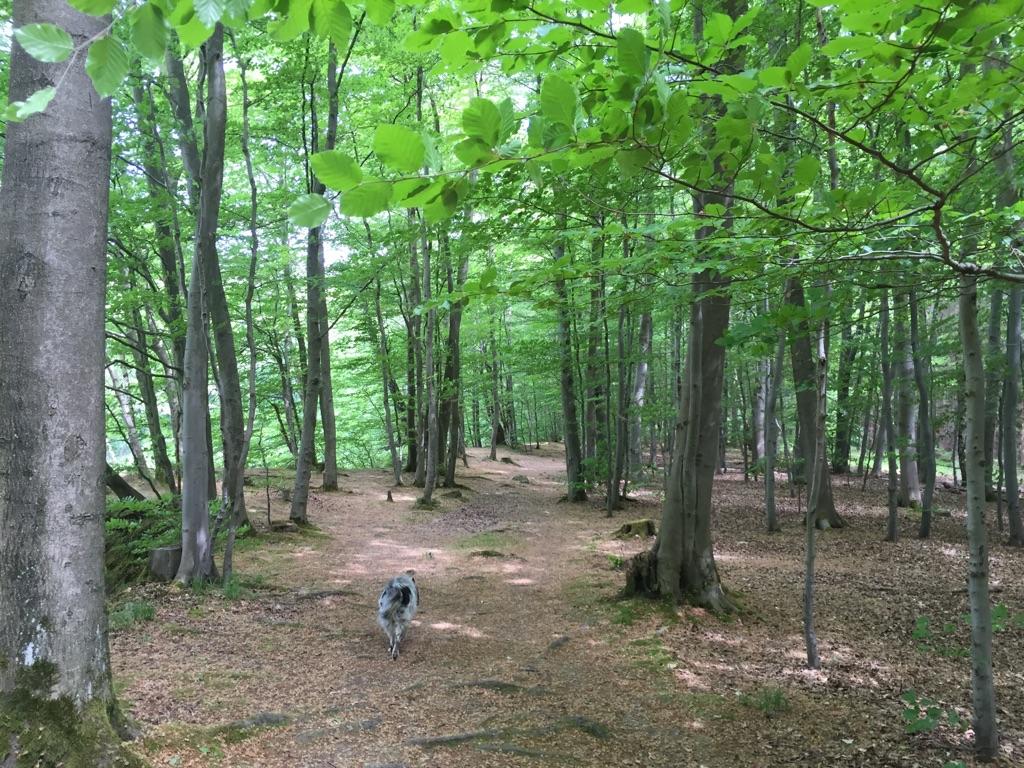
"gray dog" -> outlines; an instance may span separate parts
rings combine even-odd
[[[418,590],[412,571],[406,572],[390,580],[380,595],[378,603],[378,623],[388,636],[389,642],[389,651],[393,660],[399,657],[399,645],[417,611],[419,600]]]

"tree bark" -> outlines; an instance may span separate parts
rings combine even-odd
[[[204,141],[195,243],[188,301],[183,406],[182,446],[183,470],[182,517],[182,558],[175,580],[186,583],[205,581],[214,577],[209,515],[205,490],[208,486],[211,460],[207,431],[208,407],[208,339],[206,333],[206,308],[212,305],[204,296],[209,286],[204,284],[215,272],[205,262],[216,257],[216,241],[223,177],[223,165],[226,122],[226,95],[223,62],[223,28],[218,24],[212,36],[203,46],[203,56],[208,78]],[[224,489],[226,502],[231,503],[231,486]]]
[[[881,419],[886,437],[886,454],[888,461],[888,511],[886,541],[895,542],[898,537],[898,519],[897,514],[898,500],[897,477],[897,450],[892,413],[892,404],[895,374],[892,359],[893,355],[889,341],[890,311],[887,291],[883,290],[881,302],[880,352],[883,379],[881,413]]]
[[[387,344],[387,340],[380,299],[381,295],[381,287],[379,277],[376,281],[375,302],[375,308],[378,336],[378,353],[380,357],[383,384],[382,392],[385,415],[385,428],[392,465],[395,486],[402,486],[401,474],[402,468],[398,447],[393,428],[389,394],[390,362]]]
[[[897,404],[898,422],[896,426],[900,468],[899,505],[917,508],[921,505],[921,491],[918,471],[916,429],[914,417],[912,385],[914,373],[910,341],[907,332],[905,319],[909,305],[905,294],[894,294],[893,308],[895,317],[894,329],[895,333],[895,374],[897,390]]]
[[[997,405],[1004,385],[1001,367],[1001,361],[1004,351],[1000,349],[1000,344],[1003,291],[997,286],[993,286],[989,306],[985,388],[984,452],[985,468],[985,492],[987,500],[994,500],[993,474],[995,450],[994,443],[997,419]]]
[[[823,320],[819,328],[816,361],[816,398],[813,464],[811,470],[811,488],[805,526],[804,622],[804,634],[808,668],[819,669],[820,663],[816,633],[814,627],[814,573],[816,554],[816,529],[819,516],[814,505],[822,503],[824,497],[819,486],[829,478],[826,454],[825,429],[827,394],[827,376],[828,358],[826,348],[826,328]]]
[[[775,470],[779,432],[775,414],[781,388],[785,353],[785,332],[780,332],[774,357],[770,366],[768,393],[764,401],[764,427],[765,435],[764,458],[764,472],[766,519],[766,528],[769,533],[781,530],[777,516],[775,497]]]
[[[438,414],[438,394],[437,379],[434,361],[435,339],[437,324],[437,309],[431,306],[427,314],[427,324],[423,358],[426,403],[427,407],[425,454],[423,485],[423,493],[420,499],[421,504],[429,506],[432,502],[432,495],[436,486],[438,470],[439,433]],[[424,230],[423,265],[423,302],[429,305],[432,297],[432,282],[431,249],[426,241],[427,234]]]
[[[52,764],[109,766],[123,757],[112,726],[119,720],[111,683],[104,589],[104,341],[108,191],[111,144],[111,101],[98,97],[83,67],[85,56],[56,64],[38,62],[11,44],[9,101],[24,100],[41,87],[60,85],[45,112],[20,123],[7,122],[0,199],[0,529],[0,685],[0,754],[10,754],[44,745],[44,757]],[[13,0],[12,22],[17,29],[33,23],[57,23],[80,47],[104,33],[111,18],[87,16],[56,0]],[[46,719],[59,706],[60,719]]]
[[[576,407],[577,402],[574,379],[569,299],[567,287],[564,279],[559,272],[555,279],[555,292],[557,300],[558,338],[560,369],[560,385],[564,426],[564,440],[567,475],[567,497],[570,502],[583,501],[587,499]],[[565,256],[565,213],[558,215],[558,239],[555,244],[553,253],[554,261],[558,262]]]
[[[803,468],[802,475],[809,491],[814,485],[810,481],[811,462],[814,455],[815,411],[816,405],[815,365],[811,355],[810,328],[806,318],[800,318],[790,332],[790,340],[793,375],[796,388],[797,407],[800,431],[799,442]],[[824,470],[827,475],[817,487],[823,498],[819,501],[808,498],[808,508],[813,507],[818,517],[816,522],[819,526],[834,527],[843,527],[845,523],[836,510],[831,489],[831,474],[826,463]],[[787,285],[787,302],[801,311],[806,307],[803,286],[797,278],[791,278]]]
[[[930,355],[923,349],[920,331],[919,308],[916,292],[912,289],[909,295],[911,332],[911,346],[913,357],[914,376],[918,394],[918,443],[919,465],[923,485],[922,492],[922,516],[919,528],[919,538],[924,539],[929,537],[933,512],[932,508],[936,473],[935,438],[931,418],[931,401],[928,383],[930,375]]]
[[[959,313],[960,339],[964,351],[967,472],[967,520],[969,559],[968,590],[971,624],[973,726],[976,752],[982,761],[993,760],[998,750],[995,695],[992,671],[992,629],[989,587],[989,564],[987,534],[984,523],[986,482],[985,443],[987,439],[985,367],[977,320],[977,277],[962,274],[959,278]]]
[[[832,473],[837,474],[848,473],[851,449],[851,434],[852,416],[849,405],[852,371],[856,360],[857,350],[853,325],[844,319],[841,330],[841,349],[836,379],[836,425],[834,449],[832,459]],[[865,307],[863,301],[859,308],[856,326],[859,333],[862,326]]]
[[[1006,363],[1007,369],[1003,410],[1002,432],[1004,485],[1007,498],[1007,517],[1009,533],[1008,543],[1013,546],[1024,546],[1024,528],[1022,524],[1019,495],[1018,472],[1019,451],[1017,426],[1020,385],[1021,355],[1021,321],[1022,289],[1020,285],[1014,285],[1009,292],[1009,313],[1006,332]]]
[[[630,414],[631,426],[629,432],[630,477],[634,477],[634,472],[639,470],[642,463],[641,448],[642,426],[642,412],[645,402],[650,362],[649,360],[653,335],[653,326],[651,313],[646,311],[641,314],[638,336],[638,341],[630,404]]]

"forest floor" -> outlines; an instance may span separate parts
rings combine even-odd
[[[460,470],[458,494],[439,488],[437,510],[414,510],[418,488],[396,488],[389,504],[390,474],[379,471],[346,473],[341,492],[312,492],[309,513],[316,530],[272,533],[242,546],[235,563],[242,587],[227,595],[150,585],[134,588],[118,600],[150,601],[156,619],[137,622],[111,636],[118,697],[142,730],[136,747],[156,766],[395,768],[418,766],[659,766],[720,768],[790,766],[946,766],[954,760],[972,766],[967,733],[947,723],[925,734],[905,733],[901,695],[911,691],[965,717],[970,707],[964,520],[960,512],[938,517],[930,541],[918,541],[914,513],[902,512],[901,542],[884,544],[884,488],[835,478],[836,497],[849,526],[818,535],[817,628],[824,666],[817,673],[805,669],[801,617],[803,531],[795,498],[780,490],[783,533],[763,534],[761,488],[733,471],[715,480],[716,556],[721,575],[743,610],[725,617],[650,601],[618,599],[624,560],[651,542],[616,540],[611,534],[624,520],[660,516],[657,490],[641,491],[615,519],[604,518],[600,503],[562,504],[564,467],[559,445],[532,452],[499,452],[514,463],[486,461],[484,451],[470,450],[470,470]],[[994,599],[1009,609],[995,637],[994,659],[1002,736],[1000,766],[1024,766],[1024,554],[996,544],[991,551]],[[387,578],[410,567],[416,570],[423,606],[395,662],[375,621],[376,597]],[[249,515],[267,520],[264,490],[250,488]],[[269,512],[274,521],[287,519],[287,506],[275,490]],[[939,492],[939,509],[960,508],[962,495]]]

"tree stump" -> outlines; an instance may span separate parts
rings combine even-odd
[[[156,580],[168,582],[174,579],[181,561],[182,551],[181,546],[169,546],[152,549],[149,555],[149,572]]]
[[[618,539],[627,539],[635,537],[645,538],[656,535],[656,527],[654,521],[648,518],[635,520],[624,523],[613,535]]]

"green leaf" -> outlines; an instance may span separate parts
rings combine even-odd
[[[196,15],[203,24],[212,28],[220,20],[224,10],[224,0],[193,0]]]
[[[351,36],[353,24],[351,13],[346,3],[341,0],[313,0],[313,29],[316,34],[333,42],[336,48],[343,50],[347,47]]]
[[[317,153],[311,156],[310,161],[313,170],[319,180],[326,186],[339,191],[347,191],[359,184],[362,180],[362,172],[360,166],[350,157],[344,153],[337,150],[331,150]]]
[[[515,117],[515,111],[514,106],[510,98],[506,98],[499,103],[498,108],[501,118],[501,126],[499,131],[498,144],[502,143],[506,141],[513,135],[518,132],[521,121]]]
[[[367,15],[371,22],[379,26],[384,26],[388,25],[395,11],[395,0],[366,0],[365,9]]]
[[[38,61],[50,63],[60,62],[66,60],[73,50],[73,43],[70,36],[62,29],[55,25],[47,23],[28,24],[14,31],[14,36],[23,49]]]
[[[644,35],[640,32],[631,28],[624,28],[617,35],[617,58],[620,69],[627,74],[642,78],[647,70],[649,53],[646,47]]]
[[[181,26],[177,26],[176,31],[178,38],[188,47],[193,49],[198,47],[208,40],[213,33],[213,28],[205,25],[195,16],[193,15],[188,22]]]
[[[306,194],[295,199],[288,208],[288,218],[295,226],[305,228],[316,228],[324,223],[332,211],[331,205],[321,194]]]
[[[502,125],[502,116],[497,106],[489,100],[484,98],[473,98],[468,107],[462,112],[462,123],[464,132],[468,137],[481,139],[489,147],[493,147],[498,143]]]
[[[788,87],[791,76],[784,67],[772,66],[764,69],[758,72],[758,79],[762,85],[769,87]]]
[[[168,34],[162,11],[151,3],[146,3],[132,12],[130,16],[132,45],[141,55],[150,61],[156,63],[161,62],[164,56],[168,39]]]
[[[474,138],[469,138],[456,144],[453,151],[458,159],[467,166],[473,167],[481,165],[496,158],[496,156],[487,143],[480,139]]]
[[[813,49],[809,43],[803,43],[789,55],[786,61],[785,67],[794,77],[802,72],[810,61],[813,54]]]
[[[651,159],[651,154],[647,149],[641,148],[623,149],[618,151],[615,156],[616,162],[621,170],[624,177],[629,178],[634,176],[640,173]]]
[[[4,114],[6,120],[13,122],[20,122],[30,116],[44,111],[56,93],[56,88],[51,86],[35,91],[27,100],[13,102],[8,105]]]
[[[382,163],[393,170],[403,173],[412,173],[423,167],[426,153],[425,145],[420,135],[411,129],[403,126],[384,124],[377,127],[374,137],[373,149]]]
[[[551,74],[543,79],[540,98],[541,104],[541,112],[548,121],[570,127],[574,126],[578,103],[578,97],[574,86],[557,74]]]
[[[116,4],[116,0],[68,0],[69,5],[83,13],[94,16],[103,16],[109,14],[113,9]]]
[[[450,66],[456,66],[469,61],[468,52],[474,49],[474,43],[469,34],[462,30],[455,30],[445,36],[440,49],[441,58]]]
[[[271,36],[275,41],[286,42],[296,39],[309,29],[310,17],[310,10],[312,6],[312,0],[291,0],[288,6],[287,15],[270,26]]]
[[[731,17],[722,13],[713,13],[710,18],[706,20],[704,31],[705,35],[710,42],[723,45],[727,42],[731,34],[733,26],[733,21]]]
[[[373,180],[362,184],[350,190],[342,195],[341,206],[341,213],[348,216],[364,218],[372,216],[386,209],[390,205],[392,193],[392,185],[387,182]]]
[[[105,36],[92,43],[89,49],[85,64],[86,71],[89,75],[98,94],[104,97],[112,96],[117,90],[128,74],[130,61],[127,52],[122,44],[116,39],[110,36]]]
[[[794,168],[794,177],[797,185],[803,188],[809,187],[816,180],[819,170],[819,159],[813,156],[803,156],[796,164]]]

